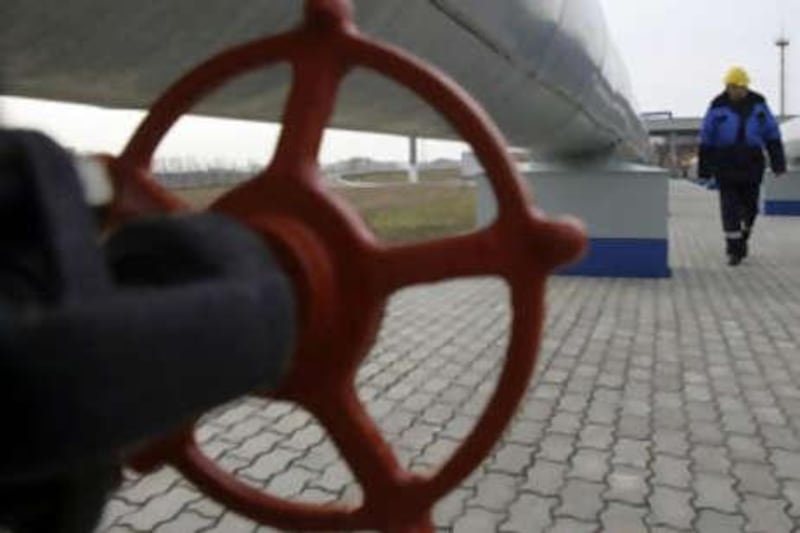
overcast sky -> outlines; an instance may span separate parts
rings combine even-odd
[[[730,65],[740,64],[751,73],[753,88],[767,96],[776,115],[779,110],[779,53],[774,41],[783,32],[793,42],[787,51],[787,113],[800,113],[800,0],[598,0],[604,8],[611,35],[627,64],[639,111],[670,111],[681,116],[701,116],[711,98],[722,89],[721,77]],[[30,101],[16,101],[11,105],[1,102],[7,124],[42,128],[63,143],[82,150],[118,152],[140,119],[141,114],[124,111],[102,111],[84,106],[53,106]],[[239,152],[229,156],[240,160],[248,154],[266,158],[264,147],[272,143],[277,133],[276,126],[208,119],[190,119],[173,131],[160,149],[160,155],[221,152],[220,147],[236,146]],[[408,152],[407,139],[387,136],[360,136],[347,132],[328,133],[321,158],[325,162],[370,153],[385,159],[405,159]],[[427,142],[422,148],[421,157],[459,156],[461,145]]]
[[[698,116],[703,114],[712,96],[722,89],[721,79],[728,67],[736,63],[744,67],[751,73],[752,88],[767,97],[774,112],[779,110],[779,54],[774,42],[782,30],[793,43],[787,50],[787,113],[800,113],[800,0],[601,0],[612,35],[628,67],[640,111],[672,111],[676,114]]]

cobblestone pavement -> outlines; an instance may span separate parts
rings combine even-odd
[[[672,184],[671,280],[556,278],[550,283],[548,321],[537,376],[515,421],[492,456],[465,483],[435,507],[435,522],[440,531],[554,533],[790,532],[800,531],[800,219],[760,218],[754,237],[753,256],[736,269],[725,266],[715,195],[685,183]],[[465,280],[403,291],[393,298],[380,339],[358,377],[360,395],[405,464],[420,472],[447,456],[470,429],[493,387],[506,342],[509,309],[505,287],[496,280]],[[361,492],[324,433],[306,413],[292,406],[248,398],[222,408],[198,431],[205,451],[245,481],[291,499],[317,502],[358,501]],[[167,467],[145,478],[131,477],[108,505],[101,532],[269,532],[208,500]]]

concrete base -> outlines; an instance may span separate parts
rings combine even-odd
[[[534,194],[536,205],[549,214],[572,214],[583,220],[587,227],[590,239],[590,250],[583,260],[565,269],[561,273],[567,275],[664,278],[670,276],[668,253],[668,171],[660,168],[611,161],[600,165],[586,166],[571,166],[556,164],[533,164],[525,176]],[[485,178],[479,177],[478,221],[482,226],[490,223],[496,215],[496,203]]]
[[[800,216],[800,169],[792,169],[780,178],[769,176],[764,180],[764,206],[763,211],[765,215],[780,216]]]

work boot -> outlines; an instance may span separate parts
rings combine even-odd
[[[733,266],[739,265],[744,257],[745,257],[747,252],[746,247],[746,241],[742,238],[729,239],[731,238],[726,239],[726,250],[728,258],[728,265]]]
[[[743,258],[748,256],[748,242],[751,232],[750,228],[745,227],[742,231],[742,236],[743,234],[742,240],[741,253]]]

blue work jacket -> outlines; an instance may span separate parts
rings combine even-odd
[[[734,103],[725,91],[713,100],[704,118],[700,138],[698,173],[701,178],[716,177],[719,181],[756,182],[762,179],[766,165],[764,150],[768,153],[770,166],[774,173],[781,173],[785,171],[786,163],[779,127],[763,96],[751,90],[743,100]]]

